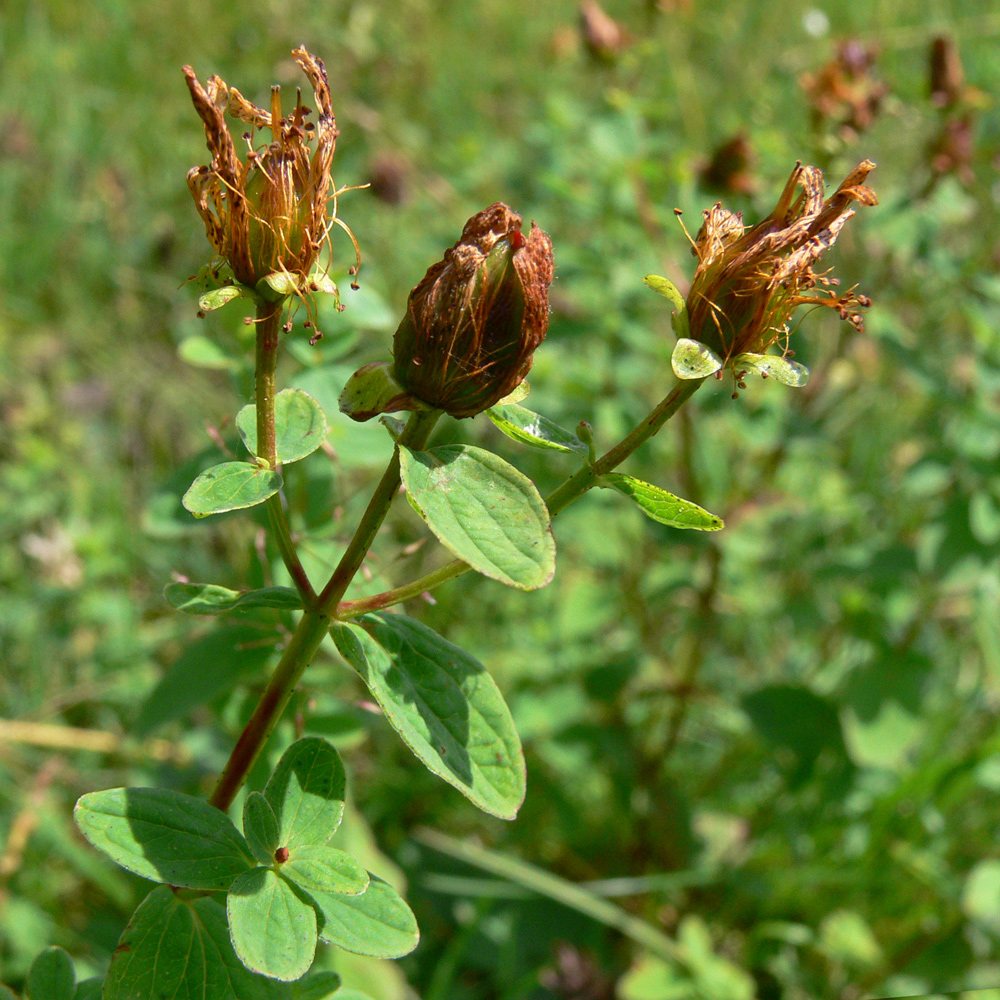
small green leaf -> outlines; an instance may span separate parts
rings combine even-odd
[[[200,799],[167,788],[114,788],[86,794],[75,804],[74,817],[78,827],[91,844],[127,870],[154,881],[187,888],[217,890],[228,889],[233,880],[250,867],[248,845],[226,814]]]
[[[198,517],[254,506],[264,502],[281,488],[282,478],[276,471],[262,468],[247,462],[226,462],[207,469],[197,477],[182,498],[182,504],[191,513]]]
[[[427,410],[427,406],[408,394],[393,376],[391,362],[374,362],[361,367],[349,378],[339,398],[339,410],[354,420],[363,423],[376,415],[403,410]]]
[[[296,292],[299,286],[298,276],[287,272],[273,272],[263,277],[256,285],[257,292],[268,301],[273,302],[277,301]]]
[[[325,845],[336,831],[343,817],[346,777],[339,754],[327,741],[317,737],[307,737],[296,742],[286,750],[266,785],[264,795],[277,817],[279,826],[278,844],[290,850],[308,846]]]
[[[353,895],[364,892],[370,883],[368,873],[359,862],[344,851],[324,845],[292,847],[288,860],[281,865],[281,874],[308,892],[319,891]]]
[[[300,595],[292,588],[274,586],[247,592],[240,592],[217,585],[192,583],[170,583],[164,589],[164,597],[170,606],[184,613],[194,615],[218,615],[235,609],[272,608],[284,610],[300,610],[302,606]]]
[[[732,360],[733,369],[738,372],[742,370],[753,372],[764,378],[770,377],[787,386],[798,387],[806,385],[810,376],[809,370],[806,366],[779,356],[746,353],[735,356]]]
[[[238,957],[249,970],[282,981],[298,980],[307,972],[313,962],[317,941],[317,915],[313,907],[298,895],[289,882],[269,868],[257,868],[238,877],[228,893],[226,906],[232,943]]]
[[[75,971],[70,957],[62,948],[52,946],[45,949],[33,960],[29,971],[27,985],[29,997],[33,1000],[72,1000],[76,982]]]
[[[388,959],[399,958],[411,952],[419,942],[419,930],[413,913],[405,902],[390,885],[373,875],[366,893],[352,896],[318,892],[308,893],[318,909],[320,919],[319,938],[355,954]]]
[[[104,1000],[155,1000],[163,997],[184,1000],[300,1000],[300,996],[318,1000],[327,994],[311,994],[308,989],[312,976],[296,984],[286,984],[254,974],[246,969],[233,950],[225,908],[213,899],[183,900],[164,885],[149,894],[132,916],[113,955],[105,984]]]
[[[275,421],[276,455],[278,464],[288,464],[303,459],[321,446],[328,433],[327,419],[321,407],[312,396],[300,389],[289,388],[279,391],[275,397]],[[256,455],[257,441],[256,404],[249,404],[241,409],[236,418],[237,427],[247,449],[252,455]]]
[[[279,835],[278,823],[272,808],[261,793],[255,791],[249,793],[244,803],[243,816],[244,835],[253,855],[262,865],[271,866],[275,864],[275,852],[279,846]]]
[[[339,295],[339,290],[336,284],[330,277],[328,271],[318,268],[309,273],[307,287],[309,291],[320,292],[337,296]]]
[[[462,792],[481,809],[500,818],[514,819],[525,795],[525,766],[520,742],[510,713],[495,682],[480,662],[421,623],[402,615],[382,613],[362,616],[357,623],[339,623],[330,630],[340,652],[364,680],[392,726],[426,767]]]
[[[204,312],[212,311],[220,308],[235,298],[243,296],[248,292],[243,287],[237,284],[233,284],[210,290],[200,296],[198,301],[199,309]]]
[[[238,362],[227,354],[214,341],[202,335],[194,335],[186,338],[179,344],[177,351],[179,357],[184,361],[193,366],[214,370],[233,370],[239,366]]]
[[[711,375],[722,368],[723,364],[722,360],[707,346],[696,341],[681,337],[676,343],[671,356],[671,366],[677,378],[684,380],[702,379]]]
[[[645,514],[655,521],[677,528],[711,531],[723,529],[723,520],[690,501],[681,498],[657,487],[630,476],[617,473],[608,473],[601,477],[601,481],[633,500]]]
[[[675,306],[675,311],[672,315],[671,320],[674,331],[679,338],[687,338],[689,334],[689,324],[685,300],[674,284],[664,277],[651,274],[644,277],[643,282],[654,291],[666,298]]]
[[[187,646],[145,700],[135,724],[136,734],[143,738],[156,728],[231,690],[245,679],[261,670],[269,662],[279,635],[272,631],[265,631],[247,622],[219,625]]]
[[[574,434],[544,417],[516,404],[498,404],[486,411],[487,415],[502,432],[514,440],[538,448],[588,455],[587,445]]]
[[[527,590],[536,589],[550,583],[555,571],[555,547],[547,508],[532,481],[494,453],[466,445],[448,445],[421,452],[400,448],[402,478],[409,500],[444,546],[479,572],[508,585]]]

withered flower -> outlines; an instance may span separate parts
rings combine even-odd
[[[272,87],[270,111],[257,107],[214,74],[203,88],[190,65],[183,68],[195,107],[204,124],[212,163],[192,168],[186,178],[213,248],[228,262],[237,281],[270,298],[281,298],[279,287],[289,292],[309,290],[309,277],[335,223],[350,232],[338,219],[328,217],[328,203],[337,204],[330,173],[338,134],[324,62],[301,47],[291,53],[312,85],[318,111],[316,123],[305,120],[313,112],[302,104],[300,91],[291,113],[283,117],[279,87]],[[242,136],[247,148],[242,159],[226,122],[225,113],[250,127]],[[270,129],[271,141],[264,146],[254,145],[258,130]],[[285,281],[271,281],[271,291],[258,283],[270,275],[280,275]]]
[[[829,306],[860,331],[864,326],[858,309],[871,303],[852,289],[839,294],[836,279],[813,269],[825,251],[833,245],[846,221],[854,215],[853,202],[869,206],[877,204],[875,192],[863,183],[876,164],[866,159],[849,175],[832,196],[824,201],[822,172],[816,167],[797,164],[774,210],[764,220],[747,230],[739,213],[729,212],[719,203],[703,213],[704,223],[693,246],[699,262],[687,300],[690,337],[712,349],[724,363],[733,368],[733,359],[742,354],[763,354],[774,342],[784,342],[786,353],[790,317],[799,305]]]
[[[473,216],[465,225],[461,239],[444,254],[443,260],[433,265],[409,296],[407,311],[395,334],[393,376],[401,387],[425,404],[462,418],[482,412],[510,393],[528,375],[534,352],[548,332],[548,289],[554,273],[551,240],[533,224],[527,237],[522,232],[522,218],[500,202]]]

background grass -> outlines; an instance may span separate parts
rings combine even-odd
[[[326,339],[314,350],[297,327],[281,368],[328,404],[353,368],[384,356],[407,293],[474,211],[503,199],[553,236],[557,267],[550,334],[532,372],[531,406],[568,426],[590,419],[599,443],[611,443],[663,394],[672,335],[664,303],[640,284],[650,270],[684,285],[695,263],[671,210],[682,207],[691,226],[718,197],[753,220],[767,213],[797,158],[823,166],[831,186],[867,156],[882,204],[848,224],[835,253],[839,276],[874,298],[864,336],[824,314],[807,317],[793,347],[814,377],[800,392],[754,380],[736,403],[714,382],[627,468],[726,517],[727,530],[709,538],[658,527],[604,491],[571,508],[556,525],[560,570],[549,589],[527,595],[467,579],[408,609],[487,663],[510,702],[528,753],[529,797],[515,824],[489,820],[415,764],[332,652],[312,669],[295,710],[306,729],[331,736],[344,752],[357,809],[344,834],[367,847],[375,871],[405,878],[424,936],[419,950],[398,965],[321,956],[374,997],[449,998],[776,998],[885,996],[1000,985],[998,560],[1000,536],[1000,288],[997,245],[999,17],[985,1],[859,3],[607,3],[632,42],[607,60],[587,52],[573,3],[330,2],[72,3],[7,0],[0,28],[0,707],[5,718],[33,724],[0,752],[0,976],[16,986],[43,945],[66,946],[83,974],[101,973],[144,886],[86,849],[70,823],[71,804],[81,792],[126,782],[207,791],[266,672],[234,674],[220,653],[221,686],[170,718],[136,720],[168,666],[214,628],[171,612],[159,595],[172,573],[241,588],[270,577],[255,518],[238,514],[195,524],[175,503],[201,463],[217,460],[251,384],[238,305],[198,321],[188,278],[209,255],[183,176],[206,152],[178,67],[219,74],[261,103],[270,83],[299,84],[287,53],[301,42],[327,61],[341,133],[334,176],[346,186],[377,180],[374,190],[344,194],[339,210],[363,245],[362,290],[323,316]],[[390,444],[384,432],[339,420],[331,439],[339,461],[313,460],[289,472],[289,496],[315,572],[332,561]],[[673,959],[657,959],[606,924],[417,833],[430,825],[573,881],[624,880],[598,888],[678,942]],[[872,126],[854,137],[812,116],[799,77],[819,71],[846,37],[876,48],[872,77],[888,88]],[[932,179],[929,149],[950,118],[928,99],[928,45],[942,31],[957,39],[974,99],[971,177]],[[400,510],[380,541],[365,588],[412,578],[439,558],[414,517]],[[754,148],[754,192],[736,195],[706,185],[700,172],[716,147],[741,132]],[[572,469],[523,452],[480,420],[447,425],[441,435],[494,447],[548,489]],[[265,641],[287,621],[250,621]],[[353,261],[346,237],[336,242],[341,273]]]

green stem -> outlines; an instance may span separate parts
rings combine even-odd
[[[638,447],[657,433],[669,418],[675,414],[705,380],[678,380],[674,388],[643,421],[634,428],[622,441],[591,465],[585,466],[555,489],[545,500],[552,517],[599,483],[599,477],[611,471],[632,454]],[[467,572],[471,567],[463,560],[455,560],[408,584],[365,599],[342,603],[337,606],[336,618],[345,619],[383,608],[420,595]]]
[[[209,801],[219,809],[227,810],[278,722],[330,625],[330,609],[337,605],[367,554],[400,485],[399,445],[423,448],[441,411],[412,413],[387,468],[341,560],[322,593],[311,602],[297,626],[267,686],[234,748]]]
[[[279,342],[281,304],[262,304],[257,308],[256,342],[255,397],[257,441],[257,456],[266,460],[272,469],[277,468],[275,414],[275,375]],[[278,548],[284,564],[307,607],[313,603],[316,596],[295,549],[280,496],[276,494],[267,500],[266,506]]]

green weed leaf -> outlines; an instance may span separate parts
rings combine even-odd
[[[364,892],[370,883],[368,873],[358,861],[342,850],[324,845],[312,845],[291,848],[288,860],[280,866],[282,874],[307,892],[318,891],[354,895]]]
[[[723,529],[723,520],[692,502],[628,475],[616,473],[608,473],[601,477],[602,481],[630,499],[649,517],[658,522],[677,528],[711,531]]]
[[[225,909],[216,901],[205,897],[190,901],[182,900],[167,887],[161,886],[148,895],[132,916],[113,955],[105,986],[104,1000],[153,1000],[162,996],[179,1000],[323,1000],[340,985],[335,973],[317,973],[291,984],[256,975],[244,967],[233,949]]]
[[[275,851],[280,846],[278,836],[279,832],[277,819],[270,805],[261,793],[255,791],[249,793],[244,803],[243,816],[244,835],[255,858],[263,865],[272,866],[275,862]]]
[[[29,971],[27,983],[28,996],[33,1000],[73,1000],[76,982],[75,971],[70,956],[62,949],[54,946],[45,948],[33,961]]]
[[[232,943],[241,962],[250,970],[278,980],[289,981],[299,979],[307,972],[313,961],[317,942],[317,913],[280,874],[269,868],[257,868],[238,877],[234,882],[227,896],[227,912]]]
[[[339,754],[327,741],[317,737],[308,737],[293,744],[283,755],[267,784],[264,795],[278,820],[278,845],[291,850],[314,845],[325,845],[339,827],[344,812],[345,773]]]
[[[182,505],[197,518],[258,505],[281,489],[282,478],[276,471],[262,468],[247,462],[226,462],[207,469],[197,477],[182,498]]]
[[[309,892],[320,916],[319,938],[352,953],[387,959],[399,958],[411,952],[419,941],[419,931],[415,917],[406,903],[391,886],[372,874],[369,888],[362,895],[342,895],[318,892]]]
[[[500,403],[486,411],[488,417],[504,434],[516,441],[533,447],[580,454],[586,457],[589,453],[587,445],[578,438],[576,434],[566,430],[543,416],[516,404],[506,404]]]
[[[275,397],[275,421],[276,455],[278,464],[288,464],[303,459],[320,447],[326,438],[329,429],[326,416],[319,404],[313,397],[301,389],[289,388],[279,391]],[[236,425],[246,448],[252,455],[256,455],[257,443],[256,404],[249,404],[241,409],[236,418]]]
[[[787,386],[798,387],[806,385],[810,376],[809,370],[806,366],[779,356],[747,353],[735,356],[731,361],[736,371],[745,370],[755,373],[765,378],[770,377]]]
[[[489,451],[465,445],[448,445],[422,452],[400,448],[402,478],[409,500],[444,546],[479,572],[500,582],[529,591],[547,585],[555,572],[555,548],[548,511],[534,484],[514,467]]]
[[[722,368],[723,362],[709,347],[696,341],[685,338],[679,338],[675,345],[671,357],[671,365],[674,373],[678,379],[685,380],[701,379],[710,376]]]
[[[285,610],[300,610],[302,606],[301,598],[297,592],[291,588],[274,586],[246,592],[235,591],[218,585],[195,583],[183,583],[173,582],[164,587],[164,597],[170,606],[184,613],[194,615],[217,615],[236,609],[273,608]]]
[[[245,678],[256,673],[266,665],[272,654],[277,635],[249,624],[238,623],[222,625],[187,646],[144,702],[135,725],[137,735],[143,737],[159,726],[175,718],[181,717],[193,708],[231,690]]]
[[[249,850],[245,840],[225,814],[201,799],[166,788],[113,788],[87,794],[78,799],[73,817],[88,842],[127,870],[154,881],[193,889],[226,890],[237,876],[250,868]]]
[[[332,635],[342,655],[363,678],[391,724],[422,763],[469,798],[480,809],[504,819],[514,819],[525,795],[525,766],[520,743],[511,715],[497,686],[481,663],[419,622],[402,615],[381,613],[363,616],[357,623],[341,623],[332,628]]]

